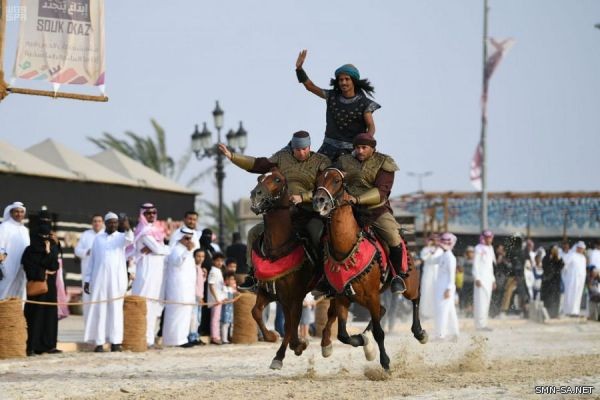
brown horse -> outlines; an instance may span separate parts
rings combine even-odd
[[[282,369],[287,345],[298,357],[306,349],[307,343],[297,335],[304,297],[309,290],[314,276],[315,264],[304,248],[293,227],[285,177],[276,168],[259,177],[257,186],[251,191],[251,210],[257,214],[263,214],[264,226],[264,233],[262,244],[254,244],[254,251],[261,253],[264,259],[272,261],[283,260],[292,253],[302,252],[300,264],[286,266],[286,272],[267,280],[261,280],[259,273],[259,267],[254,262],[258,280],[257,296],[256,303],[252,310],[252,314],[260,329],[266,341],[273,342],[277,341],[277,335],[266,328],[262,318],[264,307],[273,301],[279,301],[282,306],[285,318],[285,333],[280,347],[270,365],[270,369]]]
[[[382,278],[381,257],[376,256],[364,273],[350,281],[350,292],[338,293],[333,300],[328,311],[328,320],[323,331],[321,344],[323,356],[328,357],[332,353],[331,336],[331,326],[337,316],[338,320],[338,338],[341,342],[355,346],[365,346],[365,354],[369,360],[375,358],[368,348],[371,344],[366,332],[372,329],[374,337],[378,345],[380,354],[380,363],[385,370],[389,370],[390,361],[384,346],[384,333],[380,322],[386,310],[380,303],[380,291],[385,290],[391,278],[389,273],[385,283],[382,287]],[[345,191],[343,171],[333,168],[328,168],[317,178],[317,188],[313,198],[314,209],[327,219],[328,249],[327,254],[336,261],[345,259],[350,255],[362,236],[362,230],[355,218],[352,205],[349,201],[350,195]],[[420,275],[409,256],[409,275],[405,280],[407,290],[403,293],[404,297],[412,301],[413,307],[413,323],[411,329],[415,338],[425,344],[428,339],[427,332],[421,328],[419,317],[419,289]],[[349,336],[346,329],[348,310],[351,302],[355,302],[367,308],[372,320],[363,334]]]

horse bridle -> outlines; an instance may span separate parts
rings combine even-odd
[[[316,191],[322,190],[326,193],[328,197],[327,201],[331,206],[331,211],[342,205],[347,205],[345,204],[353,205],[348,201],[343,202],[339,200],[344,194],[346,190],[346,185],[344,181],[345,176],[344,172],[337,168],[332,167],[325,169],[325,178],[329,171],[333,171],[337,172],[340,176],[342,180],[342,184],[341,189],[335,197],[326,187],[322,186],[317,187]]]
[[[287,181],[283,181],[285,182],[278,194],[274,196],[267,190],[264,191],[269,193],[269,195],[262,198],[259,204],[256,204],[256,208],[260,211],[261,214],[269,210],[281,208],[287,208],[289,207],[279,206],[275,207],[275,205],[281,198],[284,193],[287,193]],[[269,172],[265,174],[259,182],[263,189],[267,189],[263,184],[264,180],[268,177],[273,173]]]

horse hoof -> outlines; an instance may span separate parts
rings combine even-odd
[[[273,359],[271,365],[270,364],[270,369],[277,370],[281,370],[283,366],[283,362],[281,360]]]
[[[333,347],[332,344],[328,344],[330,345],[320,347],[322,351],[322,356],[325,358],[327,358],[331,356],[333,351]]]
[[[426,331],[424,329],[420,338],[417,338],[420,343],[422,344],[426,344],[428,341],[428,335]]]
[[[300,356],[307,347],[308,345],[309,344],[305,341],[300,341],[300,342],[296,347],[294,350],[294,352],[296,356]]]
[[[278,337],[274,332],[270,331],[264,336],[264,340],[267,342],[273,343],[277,342]]]
[[[372,333],[369,331],[360,335],[363,337],[364,345],[363,343],[363,348],[367,361],[371,361],[375,360],[376,356],[377,356],[376,351],[374,344],[374,340],[372,337]]]

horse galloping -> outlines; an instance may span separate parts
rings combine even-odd
[[[260,238],[253,244],[252,259],[258,281],[256,303],[252,310],[252,314],[266,341],[273,342],[277,340],[276,334],[266,328],[262,318],[263,311],[266,305],[275,300],[281,303],[285,318],[285,333],[280,347],[270,365],[270,369],[282,369],[287,345],[299,357],[308,345],[298,334],[298,329],[304,298],[314,280],[315,263],[300,240],[293,227],[286,180],[279,170],[275,168],[259,177],[257,185],[251,192],[251,208],[254,213],[263,215],[264,231],[262,242]]]
[[[385,370],[389,370],[390,360],[385,350],[384,341],[385,334],[381,325],[381,319],[385,313],[385,309],[380,303],[380,291],[385,290],[391,281],[390,266],[386,269],[387,263],[387,255],[378,240],[373,238],[360,227],[353,213],[353,205],[349,202],[350,196],[345,189],[343,172],[335,168],[328,168],[317,179],[317,188],[313,197],[313,208],[322,216],[327,218],[326,226],[328,239],[324,250],[326,255],[325,274],[337,293],[328,310],[328,319],[322,334],[322,355],[327,358],[332,352],[331,335],[331,327],[337,315],[338,321],[338,338],[341,342],[355,346],[365,346],[365,353],[369,361],[375,357],[369,350],[370,339],[364,334],[348,336],[346,325],[350,303],[355,302],[367,308],[372,319],[365,332],[371,330],[379,348],[380,363]],[[413,322],[411,330],[418,341],[425,344],[428,339],[427,332],[421,328],[419,317],[419,289],[420,273],[414,266],[404,244],[410,275],[405,279],[406,290],[402,295],[413,302]]]

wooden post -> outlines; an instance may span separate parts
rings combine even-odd
[[[62,98],[89,101],[104,102],[108,102],[108,97],[104,96],[78,94],[74,93],[58,92],[30,89],[9,87],[6,90],[10,93],[14,93],[30,95],[43,96],[55,98]]]

